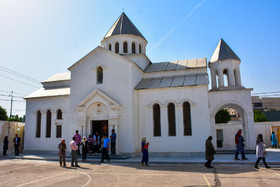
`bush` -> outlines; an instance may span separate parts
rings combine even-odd
[[[6,109],[0,106],[0,120],[6,121],[8,118],[7,114]]]
[[[229,112],[225,109],[220,110],[216,115],[215,118],[216,123],[228,123],[226,122],[230,121],[231,118]]]
[[[254,122],[260,122],[267,121],[267,119],[264,113],[257,110],[254,110]]]

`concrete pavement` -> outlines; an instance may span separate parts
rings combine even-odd
[[[155,157],[150,156],[149,161],[150,164],[202,164],[206,162],[204,156],[188,157]],[[246,154],[247,160],[237,160],[239,161],[234,160],[234,154],[215,154],[215,159],[212,164],[221,164],[244,165],[253,165],[257,159],[255,154]],[[58,161],[58,157],[56,153],[39,153],[33,152],[26,154],[20,154],[19,156],[15,156],[10,154],[7,156],[0,156],[1,159],[18,159],[41,160],[47,160]],[[266,160],[269,165],[280,165],[280,149],[267,149],[267,155]],[[111,159],[110,163],[127,163],[136,164],[141,162],[141,157],[129,157],[131,158],[121,159],[116,158]],[[98,157],[89,157],[85,162],[89,163],[92,162],[100,162],[100,156]],[[69,153],[66,158],[67,163],[72,160]],[[81,162],[81,157],[79,157],[79,162]],[[239,154],[239,159],[241,156]],[[259,163],[262,164],[262,161]],[[106,159],[105,162],[106,164]]]

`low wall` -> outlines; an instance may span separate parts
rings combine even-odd
[[[0,146],[2,151],[3,151],[3,141],[5,136],[8,136],[9,143],[8,147],[7,154],[13,154],[14,152],[14,148],[13,139],[15,136],[15,134],[19,134],[18,135],[21,139],[21,144],[19,148],[21,154],[24,148],[24,131],[25,123],[20,122],[16,122],[0,121]],[[2,154],[2,152],[0,153]]]
[[[235,134],[237,133],[238,129],[241,129],[242,128],[242,124],[239,122],[235,122],[237,123],[224,123],[216,124],[216,130],[221,129],[219,130],[223,130],[223,147],[220,149],[233,150],[235,149]],[[277,134],[279,128],[279,135],[280,133],[280,121],[270,122],[272,121],[268,121],[266,122],[255,122],[255,136],[256,138],[258,134],[262,134],[263,136],[264,143],[265,143],[267,147],[271,147],[271,142],[270,140],[272,131],[274,131],[279,143],[280,136],[280,134],[278,139]],[[215,143],[216,145],[216,142],[213,142],[213,144]]]

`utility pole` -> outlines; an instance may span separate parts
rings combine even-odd
[[[10,115],[10,119],[12,116],[12,112],[13,98],[13,91],[11,91],[11,96],[10,94],[11,98],[11,102]]]

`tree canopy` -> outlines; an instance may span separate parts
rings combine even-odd
[[[8,118],[6,109],[0,106],[0,120],[6,121]]]
[[[216,123],[228,123],[226,122],[230,121],[231,118],[229,112],[225,109],[220,110],[216,115],[215,118]]]

